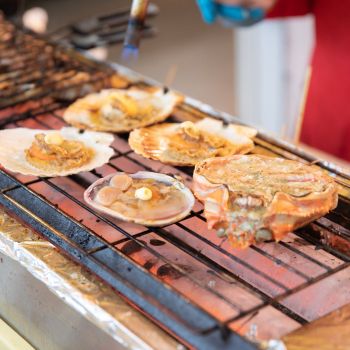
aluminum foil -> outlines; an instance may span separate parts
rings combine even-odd
[[[31,274],[44,283],[56,295],[97,326],[109,334],[119,343],[128,349],[137,350],[159,349],[163,350],[178,349],[183,347],[139,312],[126,303],[117,293],[79,265],[73,262],[63,255],[50,243],[31,230],[25,227],[9,216],[0,208],[0,251],[23,265]]]

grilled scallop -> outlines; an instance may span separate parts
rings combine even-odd
[[[93,208],[103,213],[115,218],[148,226],[161,226],[170,224],[178,221],[186,217],[191,210],[194,204],[194,197],[191,191],[179,181],[169,176],[157,173],[140,171],[134,174],[116,173],[100,179],[91,185],[86,191],[84,195],[85,201]]]
[[[236,154],[244,154],[252,150],[254,146],[252,139],[256,134],[256,130],[248,127],[230,124],[231,125],[224,126],[222,121],[210,118],[206,118],[198,122],[194,123],[188,121],[181,123],[164,123],[145,128],[138,129],[131,132],[129,139],[130,147],[137,153],[147,158],[155,159],[167,164],[186,166],[194,166],[199,162],[211,157],[224,156]]]
[[[105,133],[87,131],[81,134],[77,128],[63,128],[59,131],[53,130],[38,130],[23,128],[0,130],[0,164],[8,170],[26,175],[43,176],[64,176],[90,170],[99,167],[108,162],[114,151],[109,145],[113,142],[113,135]]]
[[[163,121],[171,114],[175,106],[182,101],[182,96],[173,92],[164,93],[163,89],[155,88],[149,91],[133,88],[126,90],[110,89],[88,95],[78,100],[66,109],[64,114],[64,118],[66,122],[74,126],[85,129],[91,129],[100,131],[121,132],[128,132],[134,129],[146,126]]]
[[[228,238],[233,247],[243,248],[257,242],[273,239],[279,241],[288,233],[322,216],[337,206],[337,186],[331,177],[319,168],[288,160],[263,156],[249,155],[208,159],[198,164],[195,169],[194,176],[194,192],[196,197],[204,203],[205,209],[204,213],[208,223],[208,227],[218,230],[219,236]]]

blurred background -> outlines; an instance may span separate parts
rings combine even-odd
[[[176,66],[176,75],[171,87],[181,91],[190,96],[207,103],[218,109],[237,116],[245,122],[288,140],[296,140],[298,132],[297,128],[302,102],[302,98],[309,59],[313,44],[313,23],[311,17],[303,17],[286,20],[269,20],[248,29],[240,29],[224,28],[218,24],[206,25],[202,20],[194,0],[156,0],[151,1],[160,7],[160,14],[150,21],[157,29],[157,35],[142,41],[138,60],[131,62],[121,61],[122,45],[113,45],[101,54],[108,60],[128,66],[143,74],[160,81],[164,81],[170,69]],[[71,23],[94,16],[105,15],[130,7],[131,0],[86,0],[82,1],[60,0],[28,0],[19,2],[21,12],[37,6],[46,10],[48,15],[47,32],[51,33]]]

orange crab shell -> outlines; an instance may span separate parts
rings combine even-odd
[[[281,191],[276,192],[271,201],[262,200],[264,213],[260,219],[260,227],[267,230],[272,234],[272,238],[279,242],[286,234],[322,216],[337,206],[337,186],[333,179],[323,172],[318,169],[314,176],[328,184],[323,192],[313,192],[302,197],[296,197]],[[220,229],[227,229],[230,224],[232,229],[237,228],[237,224],[232,218],[232,211],[230,211],[230,195],[234,194],[235,189],[228,184],[219,182],[220,175],[215,183],[208,180],[205,176],[205,172],[204,167],[210,168],[215,167],[222,170],[228,162],[237,160],[243,157],[251,157],[252,161],[255,159],[271,159],[270,157],[262,156],[251,156],[236,156],[216,158],[209,159],[198,164],[195,169],[194,176],[194,183],[193,187],[195,196],[204,203],[204,212],[209,228]],[[255,235],[251,232],[245,231],[240,232],[239,236],[231,234],[227,230],[229,241],[233,247],[240,248],[244,248],[257,242]],[[310,168],[311,173],[314,168]]]

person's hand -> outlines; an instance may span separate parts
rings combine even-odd
[[[216,0],[215,2],[219,4],[224,4],[230,6],[237,6],[251,8],[255,8],[257,7],[262,9],[266,11],[270,10],[276,2],[278,0]]]
[[[249,25],[257,22],[264,18],[265,12],[269,10],[277,0],[216,0],[218,1],[210,0],[196,0],[200,10],[204,21],[209,24],[213,23],[218,16],[224,19],[239,25]]]

